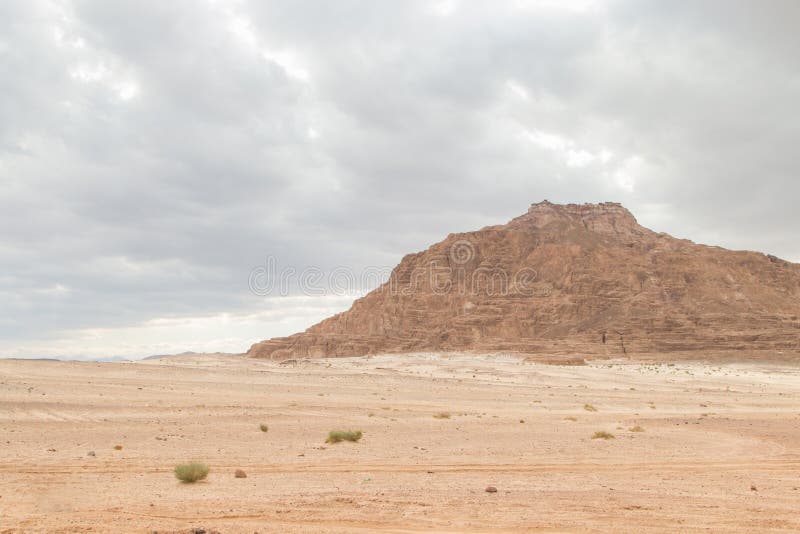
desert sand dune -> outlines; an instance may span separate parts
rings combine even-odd
[[[198,528],[221,532],[726,532],[797,532],[800,526],[800,368],[771,364],[642,363],[610,360],[569,367],[527,362],[511,355],[418,354],[299,361],[292,365],[232,356],[193,355],[131,363],[81,363],[0,361],[0,532],[188,532]],[[212,470],[205,481],[186,485],[173,478],[173,466],[188,460],[204,461]],[[361,442],[325,444],[328,431],[336,429],[363,430]],[[614,439],[591,439],[597,431],[611,433]],[[247,478],[234,478],[235,469],[245,470]]]

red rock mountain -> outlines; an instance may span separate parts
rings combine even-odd
[[[404,256],[387,283],[359,299],[346,311],[327,319],[296,335],[255,343],[247,354],[257,358],[326,357],[421,351],[507,351],[534,354],[569,354],[581,356],[664,353],[766,355],[794,357],[800,353],[800,265],[755,252],[727,250],[676,238],[641,227],[630,212],[617,203],[555,205],[544,200],[507,224],[452,235],[422,252]]]

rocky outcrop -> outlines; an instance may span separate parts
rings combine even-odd
[[[505,224],[450,236],[423,252],[405,256],[385,284],[354,303],[351,309],[312,326],[306,332],[256,343],[247,354],[257,358],[326,357],[421,351],[507,351],[534,354],[619,355],[625,354],[723,352],[800,353],[800,265],[755,252],[730,250],[697,244],[643,228],[628,210],[616,203],[555,205],[546,201],[531,206],[527,213]]]

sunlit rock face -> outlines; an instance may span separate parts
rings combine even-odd
[[[296,335],[255,343],[248,352],[251,357],[266,358],[357,356],[370,354],[418,351],[506,351],[533,354],[576,354],[590,356],[679,353],[702,357],[711,354],[781,355],[785,357],[800,354],[800,265],[755,252],[735,251],[697,244],[643,228],[629,211],[617,203],[557,205],[544,200],[507,224],[452,235],[422,252],[406,255],[394,270],[388,282],[355,302],[350,310],[327,319]]]

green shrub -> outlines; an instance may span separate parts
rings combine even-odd
[[[193,483],[197,481],[205,479],[209,472],[209,468],[205,464],[193,462],[194,463],[180,464],[174,468],[175,477],[185,483]]]
[[[347,431],[337,430],[335,431],[330,431],[326,440],[326,443],[336,443],[344,441],[356,442],[360,440],[362,436],[362,431]]]

